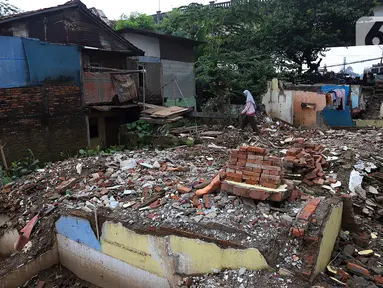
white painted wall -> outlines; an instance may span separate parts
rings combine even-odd
[[[194,98],[196,93],[195,88],[195,83],[194,64],[192,63],[183,62],[167,60],[161,60],[163,69],[163,83],[165,84],[174,79],[176,80],[185,98]],[[164,88],[164,97],[167,97],[169,99],[174,99],[183,98],[178,88],[174,82],[173,82]]]
[[[144,51],[146,56],[156,57],[160,58],[160,46],[159,39],[155,37],[150,37],[148,36],[131,33],[125,33],[121,35],[138,48]]]
[[[293,95],[292,91],[281,91],[278,87],[278,79],[274,79],[268,83],[268,89],[265,95],[263,95],[262,104],[265,105],[265,109],[267,114],[272,117],[278,118],[287,122],[291,124],[294,122],[293,115],[293,108],[294,104]]]
[[[57,234],[58,249],[60,261],[61,264],[70,270],[80,278],[85,280],[100,287],[109,288],[113,287],[118,288],[130,287],[133,288],[150,288],[154,287],[163,288],[171,288],[167,280],[146,271],[132,266],[126,263],[95,250],[61,235]]]

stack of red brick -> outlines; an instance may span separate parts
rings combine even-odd
[[[232,150],[227,168],[226,167],[227,180],[242,183],[246,183],[252,185],[260,185],[269,188],[276,189],[282,184],[282,163],[281,158],[273,156],[266,156],[267,152],[265,148],[243,146],[238,150]]]
[[[324,148],[322,145],[303,143],[297,143],[295,147],[288,150],[283,162],[284,172],[286,176],[289,174],[300,174],[303,178],[303,182],[310,186],[315,184],[319,185],[323,185],[325,182],[325,174],[323,169],[328,167],[328,163],[323,156],[322,157]]]

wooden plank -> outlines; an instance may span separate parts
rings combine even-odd
[[[151,124],[155,124],[160,125],[175,122],[184,118],[181,116],[177,116],[179,117],[171,118],[172,119],[165,118],[161,119],[163,118],[158,119],[160,118],[141,117],[140,116],[140,120],[144,120]]]
[[[161,118],[165,118],[171,116],[175,115],[173,114],[185,113],[189,111],[189,108],[185,108],[174,106],[170,106],[172,107],[165,107],[168,109],[164,109],[152,114],[152,117]]]
[[[152,104],[145,103],[145,107],[150,108],[155,108],[162,107],[164,106],[160,106]],[[143,102],[139,102],[137,103],[141,106],[144,106],[144,103]]]
[[[153,114],[163,110],[165,110],[163,109],[167,107],[155,107],[157,108],[152,108],[144,110],[142,113],[147,114]]]

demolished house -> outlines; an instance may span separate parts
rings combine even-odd
[[[383,158],[379,155],[383,139],[382,133],[372,130],[351,132],[330,130],[326,132],[311,130],[299,130],[282,123],[270,122],[261,126],[262,136],[246,136],[232,129],[227,129],[216,138],[218,144],[237,138],[229,147],[202,144],[192,147],[185,146],[161,150],[134,150],[81,158],[74,158],[52,164],[2,188],[0,195],[2,227],[0,242],[2,261],[0,275],[4,287],[15,287],[29,280],[30,286],[46,280],[41,275],[31,278],[40,271],[59,263],[81,278],[100,287],[241,287],[250,287],[257,284],[266,287],[305,287],[307,280],[320,286],[359,283],[377,285],[381,283],[382,264],[381,227],[380,223],[382,183],[381,173]],[[370,148],[367,154],[364,148],[367,144]],[[54,283],[64,281],[56,277]],[[267,272],[270,267],[276,272]]]
[[[128,57],[144,55],[143,52],[113,30],[97,16],[90,12],[81,1],[72,1],[63,5],[14,15],[0,19],[1,51],[5,59],[1,77],[1,95],[7,95],[2,101],[2,141],[7,144],[4,149],[9,157],[9,161],[19,159],[27,149],[33,147],[33,151],[38,158],[44,160],[54,160],[60,158],[59,153],[70,154],[84,147],[109,146],[118,144],[118,130],[120,125],[138,119],[140,108],[131,101],[138,98],[137,86],[139,74],[125,71],[138,71],[137,63]]]
[[[282,120],[292,125],[314,128],[324,128],[329,127],[333,128],[346,127],[366,127],[370,126],[383,127],[383,122],[379,113],[382,104],[381,95],[382,89],[379,80],[375,86],[326,84],[300,85],[295,85],[291,83],[284,83],[278,79],[274,79],[268,83],[267,91],[262,98],[262,102],[268,115],[275,118]],[[364,115],[361,120],[360,114]]]
[[[212,287],[381,287],[383,283],[383,156],[383,130],[375,127],[343,129],[357,125],[352,118],[354,109],[361,109],[365,100],[363,87],[357,86],[324,84],[303,86],[287,85],[273,79],[263,100],[267,112],[273,118],[258,114],[260,136],[221,125],[173,127],[170,133],[193,141],[156,147],[118,151],[102,151],[93,156],[81,155],[45,165],[30,174],[0,185],[0,287],[57,287]],[[153,62],[146,50],[132,40],[133,44],[117,34],[78,0],[63,5],[0,19],[0,58],[11,59],[0,73],[0,103],[1,155],[3,147],[8,158],[21,157],[22,149],[32,148],[38,158],[53,157],[61,151],[74,150],[86,146],[115,143],[119,126],[139,114],[138,106],[133,101],[147,88],[140,65],[149,70],[148,63],[165,63],[161,55]],[[190,109],[147,105],[142,117],[168,123]],[[138,127],[125,133],[125,141],[131,141],[134,133],[140,139]],[[294,125],[305,126],[309,129],[297,129]]]

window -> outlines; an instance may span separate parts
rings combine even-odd
[[[98,138],[99,136],[98,122],[98,118],[90,118],[89,121],[89,128],[90,138]]]

